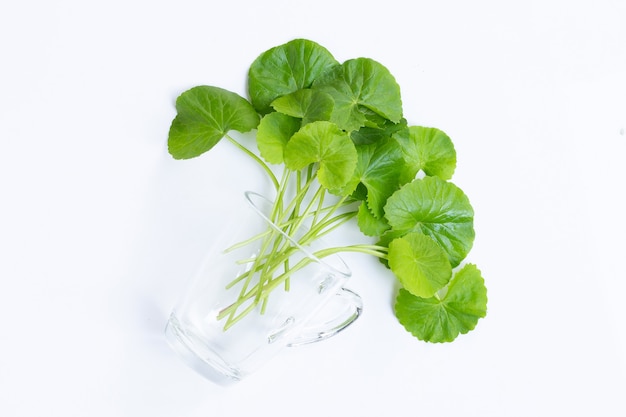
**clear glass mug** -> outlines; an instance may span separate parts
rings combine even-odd
[[[316,342],[337,334],[356,320],[362,312],[362,302],[358,295],[343,286],[352,273],[344,262],[337,254],[319,259],[314,255],[316,247],[302,247],[268,219],[272,203],[258,194],[246,191],[242,214],[233,217],[233,223],[225,226],[221,234],[217,235],[201,266],[172,311],[165,330],[167,342],[189,366],[213,382],[223,385],[234,383],[255,371],[286,347]],[[258,288],[261,273],[256,271],[266,271],[263,282],[274,286],[265,302],[254,303]],[[290,257],[277,258],[276,262],[264,262],[270,258],[259,255],[277,243]]]

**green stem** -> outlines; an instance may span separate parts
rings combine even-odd
[[[310,216],[315,202],[319,200],[323,201],[324,189],[320,186],[311,199],[311,200],[305,209],[302,214],[298,214],[294,208],[293,216],[293,220],[298,220],[291,226],[290,231],[292,232],[291,236],[302,226],[306,218]],[[313,211],[313,221],[314,223],[317,216],[317,211]],[[318,203],[318,211],[320,207]]]
[[[306,257],[274,278],[270,278],[276,271],[276,267],[291,255],[291,253],[281,253],[280,259],[274,259],[274,267],[263,268],[268,275],[262,284],[260,282],[244,294],[241,295],[234,303],[222,310],[218,316],[218,320],[230,314],[225,329],[230,327],[251,311],[260,302],[265,303],[271,292],[290,278],[292,274],[312,263],[331,255],[343,252],[356,252],[374,256],[383,259],[387,259],[387,248],[382,246],[362,244],[339,247],[324,248],[313,253],[313,258]],[[251,305],[235,316],[237,309],[254,298]],[[292,247],[291,252],[298,250]]]
[[[244,278],[258,273],[266,276],[264,279],[260,279],[254,286],[241,292],[237,300],[219,312],[218,319],[222,319],[230,315],[227,325],[235,315],[236,310],[253,297],[257,298],[258,294],[268,283],[275,282],[277,278],[271,278],[279,267],[297,250],[294,246],[286,250],[284,250],[279,253],[269,254],[261,258],[256,259],[264,262],[256,265],[251,269],[237,278],[232,284],[236,281],[240,281]],[[294,268],[290,268],[283,273],[279,277],[286,277],[295,271]],[[256,305],[259,301],[264,299],[268,294],[266,290],[261,296],[252,303]]]
[[[295,210],[300,206],[302,202],[305,198],[308,193],[311,186],[314,181],[314,178],[310,178],[302,187],[298,189],[296,195],[292,198],[290,203],[284,208],[284,213],[289,213],[288,218],[293,217]],[[278,223],[282,223],[287,220],[285,220],[285,214],[282,218],[278,219]],[[298,214],[296,217],[300,217]]]
[[[355,212],[347,212],[336,216],[336,217],[329,219],[322,223],[318,223],[311,228],[308,233],[303,236],[301,242],[302,245],[307,245],[329,233],[343,224],[355,217],[357,213]]]
[[[349,246],[339,247],[335,247],[323,249],[315,252],[314,255],[320,259],[335,254],[343,252],[356,252],[360,253],[374,256],[383,259],[387,259],[387,254],[388,248],[376,245],[351,245]]]
[[[224,137],[260,165],[263,169],[268,175],[272,182],[275,188],[278,189],[279,187],[279,183],[274,174],[266,163],[256,155],[248,149],[242,145],[229,135],[227,133]]]
[[[259,269],[259,264],[261,261],[261,255],[265,254],[265,253],[270,245],[274,240],[274,236],[277,232],[271,229],[270,232],[265,238],[261,245],[259,257],[255,259],[251,268],[239,277],[236,279],[240,281],[243,280],[243,284],[239,294],[239,299],[246,298],[246,295],[248,288],[252,281],[256,273]],[[233,310],[230,314],[229,318],[227,319],[226,326],[229,326],[236,318],[236,310]],[[261,273],[259,276],[261,280],[263,277]]]
[[[307,247],[316,240],[353,218],[358,213],[354,210],[336,214],[336,212],[354,201],[347,195],[330,204],[326,204],[326,189],[320,185],[313,191],[312,186],[316,180],[316,171],[309,166],[309,170],[296,172],[296,177],[292,178],[291,171],[285,169],[279,182],[266,164],[231,138],[229,140],[257,161],[268,173],[276,188],[276,196],[268,217],[272,224],[268,224],[267,230],[231,247],[227,250],[234,250],[261,239],[259,252],[255,256],[248,259],[241,259],[239,263],[248,265],[246,271],[229,283],[227,289],[240,283],[239,296],[234,302],[219,313],[218,320],[226,318],[225,331],[259,306],[261,315],[265,312],[270,293],[282,284],[287,292],[290,287],[290,280],[293,274],[316,260],[340,252],[359,252],[379,257],[386,258],[386,248],[374,245],[357,245],[322,249],[314,253],[313,257],[305,257],[292,264],[291,259],[293,253],[299,250],[298,246]],[[295,194],[285,206],[285,199],[292,181],[296,181]],[[305,233],[299,233],[300,228],[308,226]]]
[[[283,172],[279,187],[278,188],[276,197],[269,218],[274,224],[278,223],[278,219],[282,218],[284,211],[284,199],[289,183],[291,176],[291,171],[284,169]]]

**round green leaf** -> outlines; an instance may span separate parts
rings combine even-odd
[[[446,294],[441,300],[435,297],[425,298],[413,295],[405,289],[401,289],[397,298],[395,306],[395,313],[401,324],[411,333],[420,340],[437,343],[453,341],[460,334],[464,334],[474,329],[479,319],[485,317],[487,312],[487,291],[479,269],[474,265],[468,264],[459,271],[449,283]]]
[[[368,207],[366,202],[362,202],[359,206],[357,217],[357,224],[361,232],[367,236],[380,236],[384,234],[389,228],[388,224],[384,218],[376,218]]]
[[[394,123],[400,122],[402,115],[402,105],[400,93],[400,88],[395,79],[388,69],[381,64],[369,58],[359,58],[349,60],[325,73],[313,83],[313,88],[329,93],[336,100],[331,120],[347,131],[354,131],[365,125],[372,117],[366,115],[368,109]]]
[[[186,159],[196,157],[209,150],[219,142],[229,130],[235,130],[241,132],[247,132],[257,127],[260,117],[248,101],[235,93],[217,87],[207,86],[197,86],[182,93],[176,100],[176,106],[177,114],[170,127],[168,138],[168,150],[175,159]]]
[[[421,232],[433,238],[446,252],[453,267],[457,266],[467,255],[472,247],[475,235],[473,224],[473,209],[467,197],[460,188],[437,177],[426,177],[414,181],[405,185],[388,199],[384,208],[385,216],[394,231],[403,234],[414,232]]]
[[[319,163],[319,168],[317,176],[321,185],[331,190],[342,188],[351,178],[357,163],[357,153],[354,145],[348,135],[333,123],[326,121],[317,121],[304,126],[292,136],[285,148],[285,164],[288,169],[295,170],[302,169],[312,163]]]
[[[315,121],[326,120],[330,120],[331,115],[334,104],[334,100],[329,94],[314,90],[308,89],[302,89],[290,94],[278,98],[272,102],[271,106],[277,111],[293,117],[302,119],[302,125]]]
[[[403,154],[408,168],[405,175],[407,181],[414,179],[416,175],[420,170],[429,176],[437,176],[445,180],[452,178],[456,167],[456,153],[452,140],[442,131],[435,128],[416,126],[411,126],[407,135],[397,135],[396,138],[401,145],[403,150]]]
[[[399,135],[404,135],[408,137],[408,128],[406,120],[404,118],[398,123],[394,123],[387,120],[380,126],[371,127],[365,126],[356,131],[351,132],[351,139],[357,144],[369,144],[374,143],[380,140],[384,140]]]
[[[289,94],[301,89],[310,87],[314,80],[324,72],[338,63],[327,49],[312,41],[303,39],[295,39],[285,44],[277,46],[266,51],[257,57],[250,67],[248,75],[248,89],[252,105],[262,114],[269,113],[272,109],[270,105],[276,98]]]
[[[449,282],[452,270],[446,254],[431,238],[421,233],[410,233],[401,238],[395,239],[389,244],[388,261],[390,267],[405,289],[414,295],[427,298],[432,296]]]
[[[358,157],[357,166],[351,179],[348,183],[346,187],[353,189],[360,185],[366,189],[366,199],[369,209],[376,218],[382,218],[384,214],[383,208],[387,200],[400,186],[400,179],[404,166],[404,161],[401,152],[401,150],[396,141],[390,138],[386,138],[370,144],[356,145]]]
[[[376,244],[378,246],[387,247],[388,249],[390,243],[397,238],[401,238],[404,234],[398,232],[391,229],[387,223],[387,229],[383,233],[379,235],[379,238]],[[380,258],[379,261],[388,268],[390,267],[386,258]]]
[[[287,143],[293,134],[299,130],[301,123],[299,119],[277,112],[266,114],[261,120],[257,129],[257,144],[260,154],[267,162],[275,164],[283,163],[284,159],[284,150]]]

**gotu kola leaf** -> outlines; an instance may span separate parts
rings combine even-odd
[[[380,218],[376,218],[368,207],[366,201],[362,201],[359,207],[357,215],[357,225],[362,233],[367,236],[381,236],[389,229],[389,225],[384,217]]]
[[[351,137],[355,144],[369,144],[377,142],[377,141],[392,137],[401,136],[408,138],[409,132],[406,119],[402,118],[399,123],[393,123],[386,119],[382,125],[373,127],[367,126],[362,127],[358,130],[351,132]],[[409,179],[414,179],[414,177]]]
[[[445,180],[449,180],[453,176],[456,166],[456,152],[453,143],[447,134],[436,128],[417,126],[410,126],[407,131],[401,132],[394,136],[402,148],[407,167],[404,177],[407,182],[413,180],[420,170],[429,176],[437,176]]]
[[[389,244],[388,257],[388,262],[391,269],[405,289],[414,295],[426,298],[431,297],[448,283],[452,274],[452,270],[446,254],[431,238],[421,233],[410,233],[402,237],[395,239]]]
[[[259,123],[257,131],[257,146],[262,157],[268,162],[274,164],[279,164],[284,162],[284,150],[292,135],[300,129],[301,125],[300,119],[276,112],[272,112],[264,116]]]
[[[405,329],[421,340],[434,343],[451,342],[460,334],[464,334],[474,329],[479,319],[486,316],[487,308],[487,291],[480,271],[474,264],[468,264],[455,274],[448,286],[446,295],[440,299],[436,297],[424,298],[413,295],[405,289],[401,289],[396,300],[395,309],[396,316]]]
[[[388,69],[381,64],[369,58],[357,58],[344,62],[341,66],[337,66],[326,72],[313,83],[313,88],[330,94],[335,101],[333,113],[330,119],[343,129],[349,132],[356,130],[365,125],[371,117],[366,117],[366,108],[394,123],[398,123],[402,118],[402,106],[400,88],[395,79]]]
[[[350,180],[357,163],[357,153],[354,145],[348,134],[332,123],[327,121],[317,121],[306,125],[293,135],[285,147],[284,159],[286,168],[293,170],[300,170],[313,163],[319,163],[317,177],[321,185],[330,190],[342,188]],[[347,195],[353,190],[346,190]]]
[[[451,264],[454,268],[466,257],[472,246],[475,235],[473,224],[473,209],[467,197],[460,188],[437,177],[425,177],[404,185],[389,198],[384,208],[385,215],[393,231],[400,234],[404,234],[412,232],[421,232],[433,238],[444,250],[448,255]]]
[[[251,101],[256,110],[263,114],[270,113],[272,109],[270,104],[277,98],[311,86],[314,80],[324,72],[338,63],[328,50],[315,42],[303,39],[296,39],[268,50],[259,55],[251,65],[248,74],[248,90]]]
[[[354,189],[360,184],[365,188],[367,205],[373,216],[379,219],[383,217],[384,213],[383,208],[387,200],[400,186],[400,178],[403,171],[404,162],[400,147],[396,141],[390,138],[386,138],[370,144],[356,145],[358,160],[356,169],[347,187]]]
[[[278,112],[297,118],[302,119],[302,125],[315,121],[326,120],[330,120],[331,115],[334,104],[333,98],[328,94],[320,91],[308,89],[302,89],[287,95],[279,97],[270,104]]]
[[[241,132],[246,132],[256,128],[259,122],[259,117],[257,113],[248,101],[234,92],[211,86],[196,86],[182,93],[176,100],[176,106],[177,114],[170,127],[168,138],[168,150],[175,159],[187,159],[199,156],[209,150],[219,142],[228,131],[235,130]]]

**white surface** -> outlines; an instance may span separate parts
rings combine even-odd
[[[355,415],[494,416],[626,416],[626,343],[624,182],[626,178],[626,3],[619,1],[428,2],[372,1],[113,1],[26,1],[0,5],[0,256],[0,416],[243,416],[258,412],[275,416]],[[260,186],[252,166],[225,145],[193,161],[173,161],[166,152],[166,138],[176,95],[193,85],[212,84],[244,94],[246,68],[261,51],[299,36],[324,44],[340,60],[366,55],[388,66],[403,89],[404,110],[409,122],[443,128],[455,141],[459,162],[454,181],[468,193],[476,212],[476,243],[468,259],[478,264],[487,280],[490,301],[488,315],[473,332],[448,345],[427,345],[414,339],[395,321],[391,308],[395,285],[373,258],[346,256],[355,274],[349,286],[364,297],[365,314],[350,330],[326,342],[288,351],[256,375],[229,390],[214,386],[187,368],[165,345],[162,331],[169,311],[215,229],[244,189]]]

